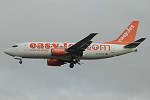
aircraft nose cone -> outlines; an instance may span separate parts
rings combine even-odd
[[[9,55],[10,54],[10,50],[8,49],[7,49],[3,52]]]
[[[13,50],[9,49],[7,49],[3,52],[11,56],[13,56]]]

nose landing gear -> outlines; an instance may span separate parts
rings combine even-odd
[[[23,63],[22,59],[18,62],[21,64]]]
[[[19,64],[22,64],[23,63],[22,58],[23,57],[15,57],[13,58],[19,60]]]

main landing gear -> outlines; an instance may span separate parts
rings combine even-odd
[[[70,63],[70,68],[73,68],[74,67],[74,63]]]
[[[72,68],[74,67],[74,64],[78,64],[81,65],[80,62],[80,60],[73,57],[71,58],[73,59],[71,59],[69,67]]]

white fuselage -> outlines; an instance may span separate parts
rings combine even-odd
[[[125,54],[137,51],[137,46],[147,38],[142,38],[138,40],[134,41],[135,39],[136,34],[139,22],[140,21],[133,21],[125,30],[117,39],[109,42],[101,43],[103,44],[97,43],[93,43],[92,39],[99,33],[92,33],[87,36],[81,40],[76,43],[69,43],[49,42],[31,42],[21,43],[14,45],[10,48],[6,50],[5,49],[5,53],[9,55],[15,57],[13,58],[18,59],[20,64],[22,64],[22,58],[30,58],[47,59],[47,65],[50,66],[59,66],[63,65],[67,63],[70,63],[70,68],[74,68],[74,64],[81,64],[79,61],[85,59],[83,60],[101,59],[108,58]]]
[[[65,60],[69,60],[70,58],[70,56],[69,55],[63,56],[52,56],[51,51],[52,48],[67,48],[73,45],[75,43],[65,43],[43,42],[27,42],[25,43],[20,43],[13,47],[7,49],[5,52],[6,53],[14,57],[28,58],[32,58],[49,59],[54,59]],[[77,57],[80,59],[90,60],[91,59],[100,59],[112,57],[121,55],[132,52],[136,51],[136,48],[124,48],[124,45],[108,44],[93,43],[83,52],[83,56],[81,57]]]

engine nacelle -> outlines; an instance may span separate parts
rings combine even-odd
[[[62,48],[53,48],[51,51],[52,56],[65,56],[66,54],[66,50]]]
[[[64,64],[64,62],[60,60],[54,59],[47,59],[47,65],[50,66],[60,66]]]

